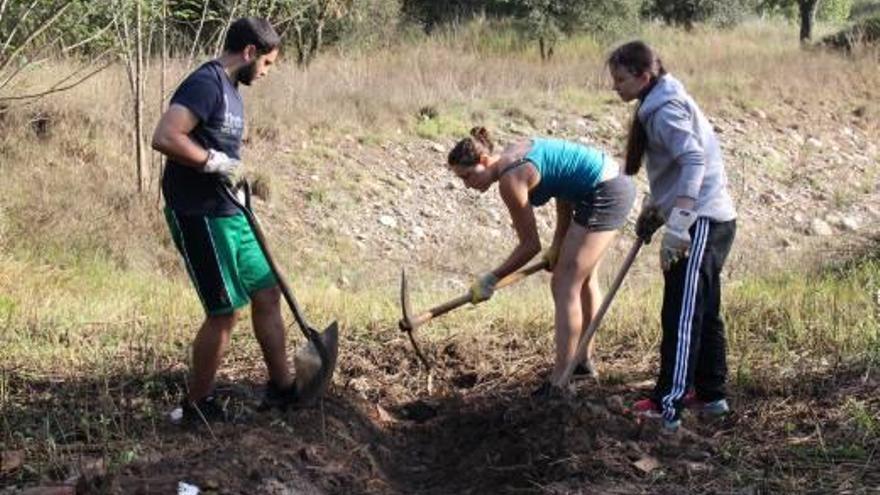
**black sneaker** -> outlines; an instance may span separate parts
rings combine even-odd
[[[264,412],[273,409],[277,409],[284,411],[292,404],[296,403],[299,397],[296,389],[295,382],[286,389],[279,388],[270,380],[266,386],[262,401],[257,408],[257,411]]]
[[[185,398],[178,407],[174,409],[168,414],[169,420],[172,424],[178,425],[208,423],[227,422],[231,420],[231,415],[227,408],[226,402],[219,400],[213,395],[209,395],[195,402],[192,402]]]
[[[560,387],[554,386],[549,382],[545,382],[531,393],[531,397],[537,399],[555,399],[564,398],[566,395],[566,390]]]
[[[581,363],[578,363],[574,369],[572,375],[573,379],[579,380],[581,379],[594,378],[592,379],[598,378],[598,373],[595,368],[591,361],[588,360]]]

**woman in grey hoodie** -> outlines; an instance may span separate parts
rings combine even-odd
[[[608,64],[615,90],[623,101],[639,100],[628,139],[625,172],[629,175],[637,174],[645,157],[651,197],[644,205],[636,226],[637,233],[646,243],[661,225],[665,225],[660,254],[665,283],[662,312],[661,370],[652,396],[636,403],[633,409],[642,416],[661,418],[667,430],[678,429],[682,409],[686,407],[710,414],[722,415],[729,411],[724,388],[727,373],[724,326],[720,313],[721,287],[720,273],[735,236],[736,213],[729,194],[720,148],[712,126],[680,82],[666,72],[657,53],[644,42],[634,41],[619,46],[609,55]]]

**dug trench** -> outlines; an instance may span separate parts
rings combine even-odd
[[[227,388],[226,397],[238,415],[235,423],[185,429],[166,425],[159,414],[143,415],[144,402],[160,407],[171,406],[170,393],[184,379],[180,372],[151,377],[114,377],[98,382],[67,383],[63,393],[50,383],[12,383],[13,388],[30,388],[21,410],[10,416],[18,428],[38,428],[50,417],[63,432],[46,462],[55,467],[25,486],[78,481],[78,493],[173,493],[182,481],[200,488],[203,493],[323,494],[328,493],[663,493],[774,490],[795,486],[806,476],[819,486],[839,487],[842,479],[877,487],[880,473],[870,467],[878,446],[875,439],[861,445],[861,454],[839,450],[857,441],[839,410],[845,397],[876,402],[880,390],[875,371],[843,368],[801,374],[798,380],[769,380],[731,389],[735,412],[720,422],[687,415],[685,427],[676,435],[663,434],[654,424],[635,421],[627,406],[650,390],[651,366],[638,356],[618,353],[602,361],[603,379],[580,382],[572,396],[539,400],[531,397],[548,365],[534,350],[519,349],[520,359],[494,370],[478,366],[472,342],[453,342],[427,349],[433,364],[431,393],[426,390],[427,375],[402,341],[392,341],[379,348],[357,348],[340,366],[334,387],[318,407],[306,410],[255,414],[252,409],[258,398],[258,386],[244,378]],[[117,430],[118,441],[96,441],[95,423]],[[119,454],[135,441],[132,458],[120,463]],[[103,397],[89,404],[73,402],[76,397]],[[814,468],[804,473],[793,467],[805,464]],[[139,396],[150,382],[148,397]]]

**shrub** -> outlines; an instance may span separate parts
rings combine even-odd
[[[848,51],[858,45],[877,44],[880,40],[880,14],[864,19],[849,27],[835,34],[823,38],[822,43],[827,46]]]

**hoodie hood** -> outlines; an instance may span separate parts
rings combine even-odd
[[[671,101],[678,101],[681,103],[687,103],[688,97],[683,84],[671,75],[667,74],[660,77],[655,85],[647,95],[639,107],[638,114],[640,120],[645,121],[662,106]]]
[[[727,189],[727,182],[720,146],[711,124],[702,113],[696,103],[687,93],[682,83],[667,73],[660,78],[641,103],[638,110],[638,118],[643,125],[647,137],[646,158],[646,168],[652,196],[663,214],[668,215],[679,196],[695,199],[695,209],[698,215],[720,222],[731,220],[737,216]]]

